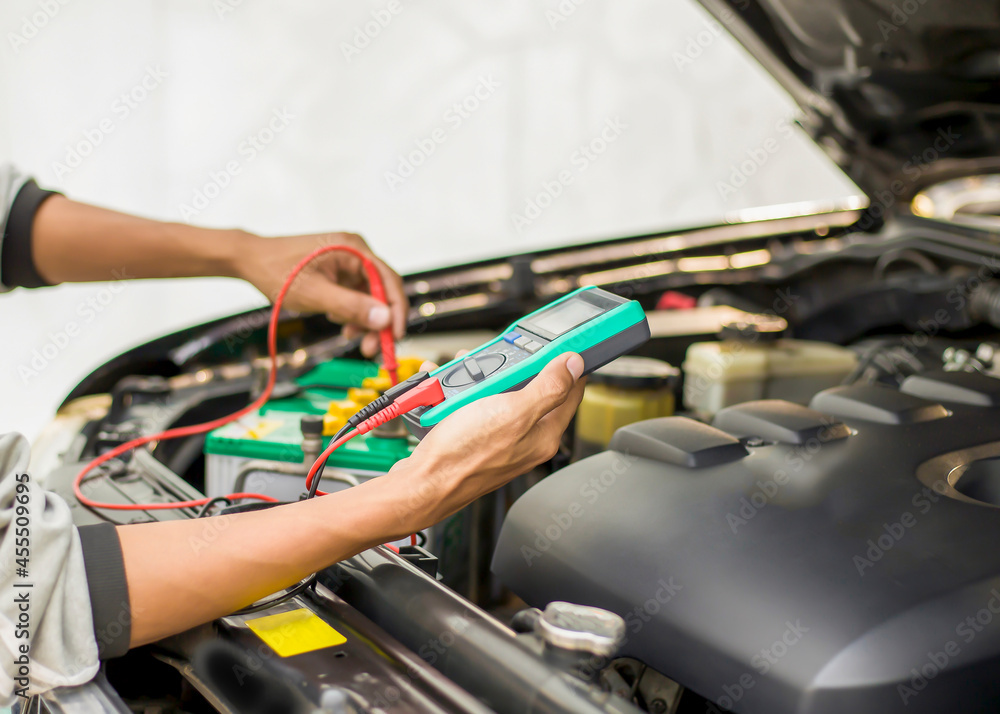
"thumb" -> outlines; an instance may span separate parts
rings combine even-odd
[[[532,401],[536,406],[536,421],[563,403],[574,386],[584,371],[584,361],[577,353],[565,353],[553,359],[522,391],[528,393]]]

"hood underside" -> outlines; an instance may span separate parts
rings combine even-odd
[[[802,125],[873,201],[880,201],[880,193],[890,189],[895,199],[908,200],[925,186],[947,178],[1000,170],[1000,3],[990,0],[705,0],[701,2],[793,96],[803,110]]]

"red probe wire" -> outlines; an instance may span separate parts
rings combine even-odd
[[[319,456],[313,464],[308,473],[306,478],[305,487],[307,490],[311,488],[312,482],[319,470],[333,452],[342,445],[359,434],[358,429],[353,429],[342,437],[330,443],[324,451]],[[314,494],[317,496],[327,495],[327,493],[319,490]]]
[[[368,432],[403,414],[407,413],[418,407],[430,407],[441,403],[445,398],[440,382],[437,378],[425,379],[418,384],[396,398],[392,403],[369,417],[345,434],[331,442],[315,461],[307,474],[305,486],[310,493],[314,479],[321,478],[319,473],[330,456],[336,449],[354,437]],[[410,536],[410,545],[417,545],[417,538],[415,533]],[[316,489],[315,495],[321,496],[327,494]]]
[[[441,403],[445,398],[440,382],[436,377],[424,380],[399,396],[394,401],[370,416],[348,432],[330,443],[314,462],[307,475],[305,486],[307,490],[311,488],[314,479],[332,453],[343,444],[356,436],[367,433],[395,418],[409,412],[418,407],[430,407]],[[318,490],[315,495],[327,495]]]
[[[162,441],[200,434],[222,427],[263,406],[268,400],[276,383],[277,373],[277,328],[281,306],[293,281],[308,264],[321,255],[335,251],[342,251],[352,254],[360,260],[366,272],[372,297],[383,303],[387,302],[384,287],[375,265],[367,255],[352,247],[340,245],[328,245],[316,249],[300,261],[288,275],[273,304],[268,330],[268,351],[270,359],[269,377],[265,388],[261,395],[249,405],[228,416],[199,424],[176,428],[130,440],[93,459],[76,476],[73,483],[74,495],[82,505],[92,508],[126,511],[133,510],[161,510],[198,507],[207,504],[211,499],[207,498],[175,502],[140,504],[103,503],[89,498],[82,493],[81,486],[88,473],[100,465],[133,449],[155,441]],[[397,365],[391,325],[380,331],[380,338],[384,367],[389,373],[393,385],[398,382]],[[268,502],[278,502],[275,498],[263,494],[251,493],[237,493],[226,496],[232,500],[246,499],[250,498]],[[314,470],[323,460],[322,456],[314,466]]]

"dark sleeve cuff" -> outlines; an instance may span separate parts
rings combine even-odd
[[[16,287],[35,288],[51,285],[41,277],[35,266],[32,250],[32,230],[35,214],[42,203],[57,192],[41,189],[33,179],[28,179],[20,189],[11,206],[7,219],[0,256],[0,283],[11,288]]]
[[[131,613],[128,590],[121,547],[115,526],[109,522],[79,527],[89,591],[95,635],[100,659],[104,660],[123,655],[128,651],[131,635]]]

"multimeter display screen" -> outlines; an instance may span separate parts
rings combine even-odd
[[[561,335],[605,311],[602,308],[584,301],[576,299],[569,299],[531,318],[529,322],[525,323],[526,327],[534,326],[553,335]]]

